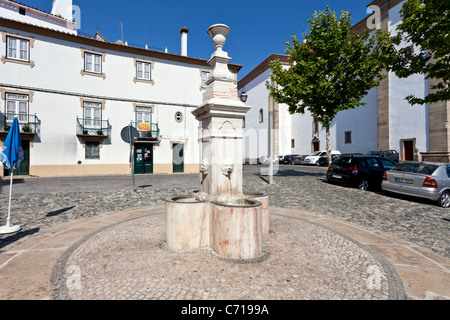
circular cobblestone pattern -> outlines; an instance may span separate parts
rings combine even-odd
[[[85,238],[64,253],[55,266],[52,279],[53,299],[98,299],[105,300],[128,299],[174,299],[181,300],[204,299],[212,300],[219,299],[285,300],[292,299],[362,299],[379,300],[404,298],[403,287],[393,267],[384,259],[354,241],[324,227],[302,220],[275,215],[271,215],[271,234],[264,243],[267,258],[259,262],[241,263],[217,257],[212,250],[203,249],[188,253],[175,253],[164,249],[165,233],[165,214],[161,213],[131,220],[111,226]]]

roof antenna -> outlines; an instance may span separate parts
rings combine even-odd
[[[123,38],[123,24],[124,23],[120,22],[121,31],[121,35],[122,41],[122,43],[124,39]]]

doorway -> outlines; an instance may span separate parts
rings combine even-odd
[[[134,144],[134,174],[153,174],[153,144]]]
[[[183,173],[184,171],[184,144],[177,143],[179,144],[174,143],[172,147],[173,153],[173,173]]]
[[[314,153],[318,151],[320,151],[320,142],[318,141],[313,141],[312,144],[312,153]]]
[[[406,161],[413,161],[414,159],[414,141],[412,140],[403,140],[403,160]]]

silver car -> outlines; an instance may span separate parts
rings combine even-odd
[[[450,164],[440,163],[418,162],[405,162],[398,165],[391,170],[384,173],[382,184],[383,191],[391,192],[411,196],[425,198],[433,201],[437,201],[438,205],[444,208],[450,208]]]

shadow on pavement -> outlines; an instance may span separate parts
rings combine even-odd
[[[275,174],[274,176],[307,176],[320,177],[324,177],[325,175],[325,173],[319,172],[305,172],[289,169],[279,169]],[[269,176],[265,174],[263,175],[262,176],[261,172],[256,172],[252,175],[268,177],[266,176]]]
[[[74,206],[70,206],[72,207],[69,207],[61,209],[47,213],[46,217],[51,217],[56,216],[60,214],[68,211],[76,207]]]
[[[39,232],[40,228],[36,228],[32,229],[23,231],[20,231],[14,234],[10,235],[5,235],[5,238],[1,239],[0,240],[0,249],[20,239]]]

